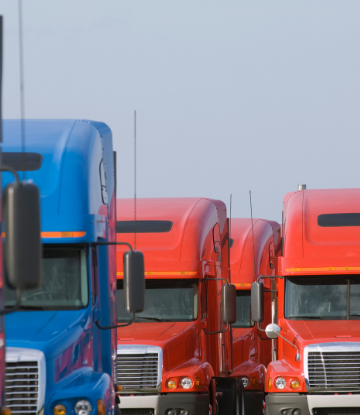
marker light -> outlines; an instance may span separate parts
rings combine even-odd
[[[305,267],[299,268],[285,268],[286,273],[287,272],[310,272],[331,271],[359,271],[360,267],[352,266],[344,266],[340,267],[311,267],[303,268]]]
[[[0,415],[11,415],[11,411],[10,409],[6,407],[2,407],[0,410]]]
[[[186,377],[181,380],[181,386],[185,389],[189,389],[191,388],[193,384],[191,379],[188,377]]]
[[[176,381],[174,380],[169,380],[167,384],[167,387],[170,389],[176,389],[177,385]]]
[[[98,399],[100,400],[97,400],[97,405],[98,415],[106,415],[106,409],[104,401],[102,399]]]
[[[201,379],[198,377],[196,377],[195,380],[195,387],[198,389],[202,388],[201,387]]]
[[[244,388],[248,386],[250,383],[250,382],[249,378],[245,377],[241,377],[241,380],[243,384]]]
[[[65,406],[60,404],[59,404],[55,406],[53,410],[54,415],[65,415],[67,411]]]
[[[272,379],[270,376],[268,379],[268,385],[267,383],[268,389],[270,389],[272,388]]]
[[[252,382],[251,382],[253,387],[256,387],[258,383],[257,378],[256,377],[252,377]]]
[[[292,389],[298,389],[300,386],[300,382],[297,380],[295,379],[291,381],[290,385]]]
[[[92,407],[89,401],[85,400],[81,400],[77,402],[74,408],[76,414],[79,415],[90,415],[90,414],[92,411]]]
[[[279,377],[275,379],[275,387],[278,389],[284,389],[286,386],[286,380],[284,378],[280,377]]]

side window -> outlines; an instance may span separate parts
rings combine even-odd
[[[201,291],[201,319],[205,319],[207,316],[207,283],[206,281],[202,281],[200,285]]]
[[[108,204],[108,196],[106,182],[106,174],[104,164],[104,160],[102,159],[100,163],[100,180],[101,188],[102,200],[104,204]]]
[[[221,245],[220,230],[219,224],[218,223],[214,226],[213,231],[213,237],[214,249],[216,253],[220,253],[221,249]]]

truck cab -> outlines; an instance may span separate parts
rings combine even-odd
[[[358,413],[360,405],[360,381],[358,376],[360,368],[360,240],[359,232],[360,220],[360,189],[333,189],[329,190],[302,190],[285,195],[282,231],[282,253],[278,259],[278,323],[267,328],[267,332],[270,337],[278,337],[278,360],[269,363],[265,385],[267,394],[266,399],[266,410],[269,415],[288,413],[308,415],[342,413]]]
[[[269,340],[261,330],[265,329],[266,325],[275,321],[275,293],[269,291],[276,288],[275,257],[280,244],[280,227],[278,223],[260,219],[240,218],[233,218],[231,222],[231,256],[231,281],[236,286],[237,314],[237,321],[232,326],[233,360],[233,372],[231,376],[242,380],[245,391],[245,413],[258,415],[263,413],[263,409],[266,368],[276,354],[276,340]],[[252,319],[250,303],[251,297],[251,284],[259,278],[263,281],[267,291],[264,296],[264,320],[258,327]]]
[[[223,309],[227,307],[222,291],[229,286],[229,253],[228,224],[225,205],[219,201],[201,198],[161,198],[157,199],[137,199],[136,204],[136,221],[134,221],[134,201],[130,199],[117,199],[117,238],[133,244],[145,254],[145,311],[135,314],[133,325],[118,330],[117,347],[117,358],[118,382],[122,389],[120,393],[122,413],[126,415],[136,413],[147,415],[206,415],[210,413],[233,414],[230,386],[222,384],[221,380],[234,386],[228,378],[232,370],[230,324],[224,321]],[[132,316],[123,312],[123,272],[121,261],[118,260],[117,285],[118,322],[125,324]],[[120,257],[123,253],[123,248],[119,246],[116,251]],[[228,404],[228,410],[222,407],[222,402]],[[235,308],[235,286],[234,291],[234,312]]]
[[[43,269],[43,282],[38,288],[22,291],[19,311],[6,316],[6,385],[5,396],[6,404],[13,414],[97,414],[114,413],[115,405],[116,330],[101,330],[101,327],[116,324],[116,306],[115,299],[116,283],[115,246],[97,245],[98,242],[115,242],[114,160],[111,131],[105,124],[91,121],[67,120],[25,120],[26,141],[25,164],[21,150],[21,120],[12,120],[3,122],[5,143],[3,148],[19,173],[27,181],[32,181],[39,187],[41,198],[41,230]],[[16,291],[9,286],[3,285],[5,307],[12,307],[16,302]],[[10,175],[3,174],[3,186],[9,182]]]

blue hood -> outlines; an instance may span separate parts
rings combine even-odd
[[[17,312],[6,316],[5,330],[6,332],[6,344],[10,347],[21,347],[41,350],[45,355],[47,361],[59,355],[72,344],[76,342],[84,332],[87,326],[90,326],[89,309],[82,310],[60,311],[29,311]]]

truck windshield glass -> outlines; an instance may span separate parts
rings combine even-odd
[[[135,321],[144,323],[148,322],[161,321],[183,322],[196,320],[198,315],[198,285],[196,281],[181,281],[151,280],[146,280],[145,299],[145,310],[141,313],[137,313]],[[124,322],[130,320],[130,314],[125,311],[124,304],[123,281],[118,279],[116,297],[118,322]]]
[[[43,245],[43,284],[36,289],[23,291],[21,295],[21,305],[20,309],[27,310],[72,310],[86,307],[88,303],[88,292],[87,259],[86,248],[77,246],[73,247],[64,245],[50,246]],[[8,307],[15,305],[16,301],[16,291],[4,285],[5,297],[5,306]]]
[[[233,328],[242,328],[253,327],[254,323],[251,319],[251,305],[250,307],[251,299],[251,292],[248,290],[237,290],[236,295],[236,309],[237,319],[236,323],[231,326]]]
[[[342,276],[332,277],[328,276],[318,276],[289,278],[286,280],[285,299],[285,317],[289,319],[305,320],[310,319],[337,320],[345,320],[360,319],[360,276]]]

